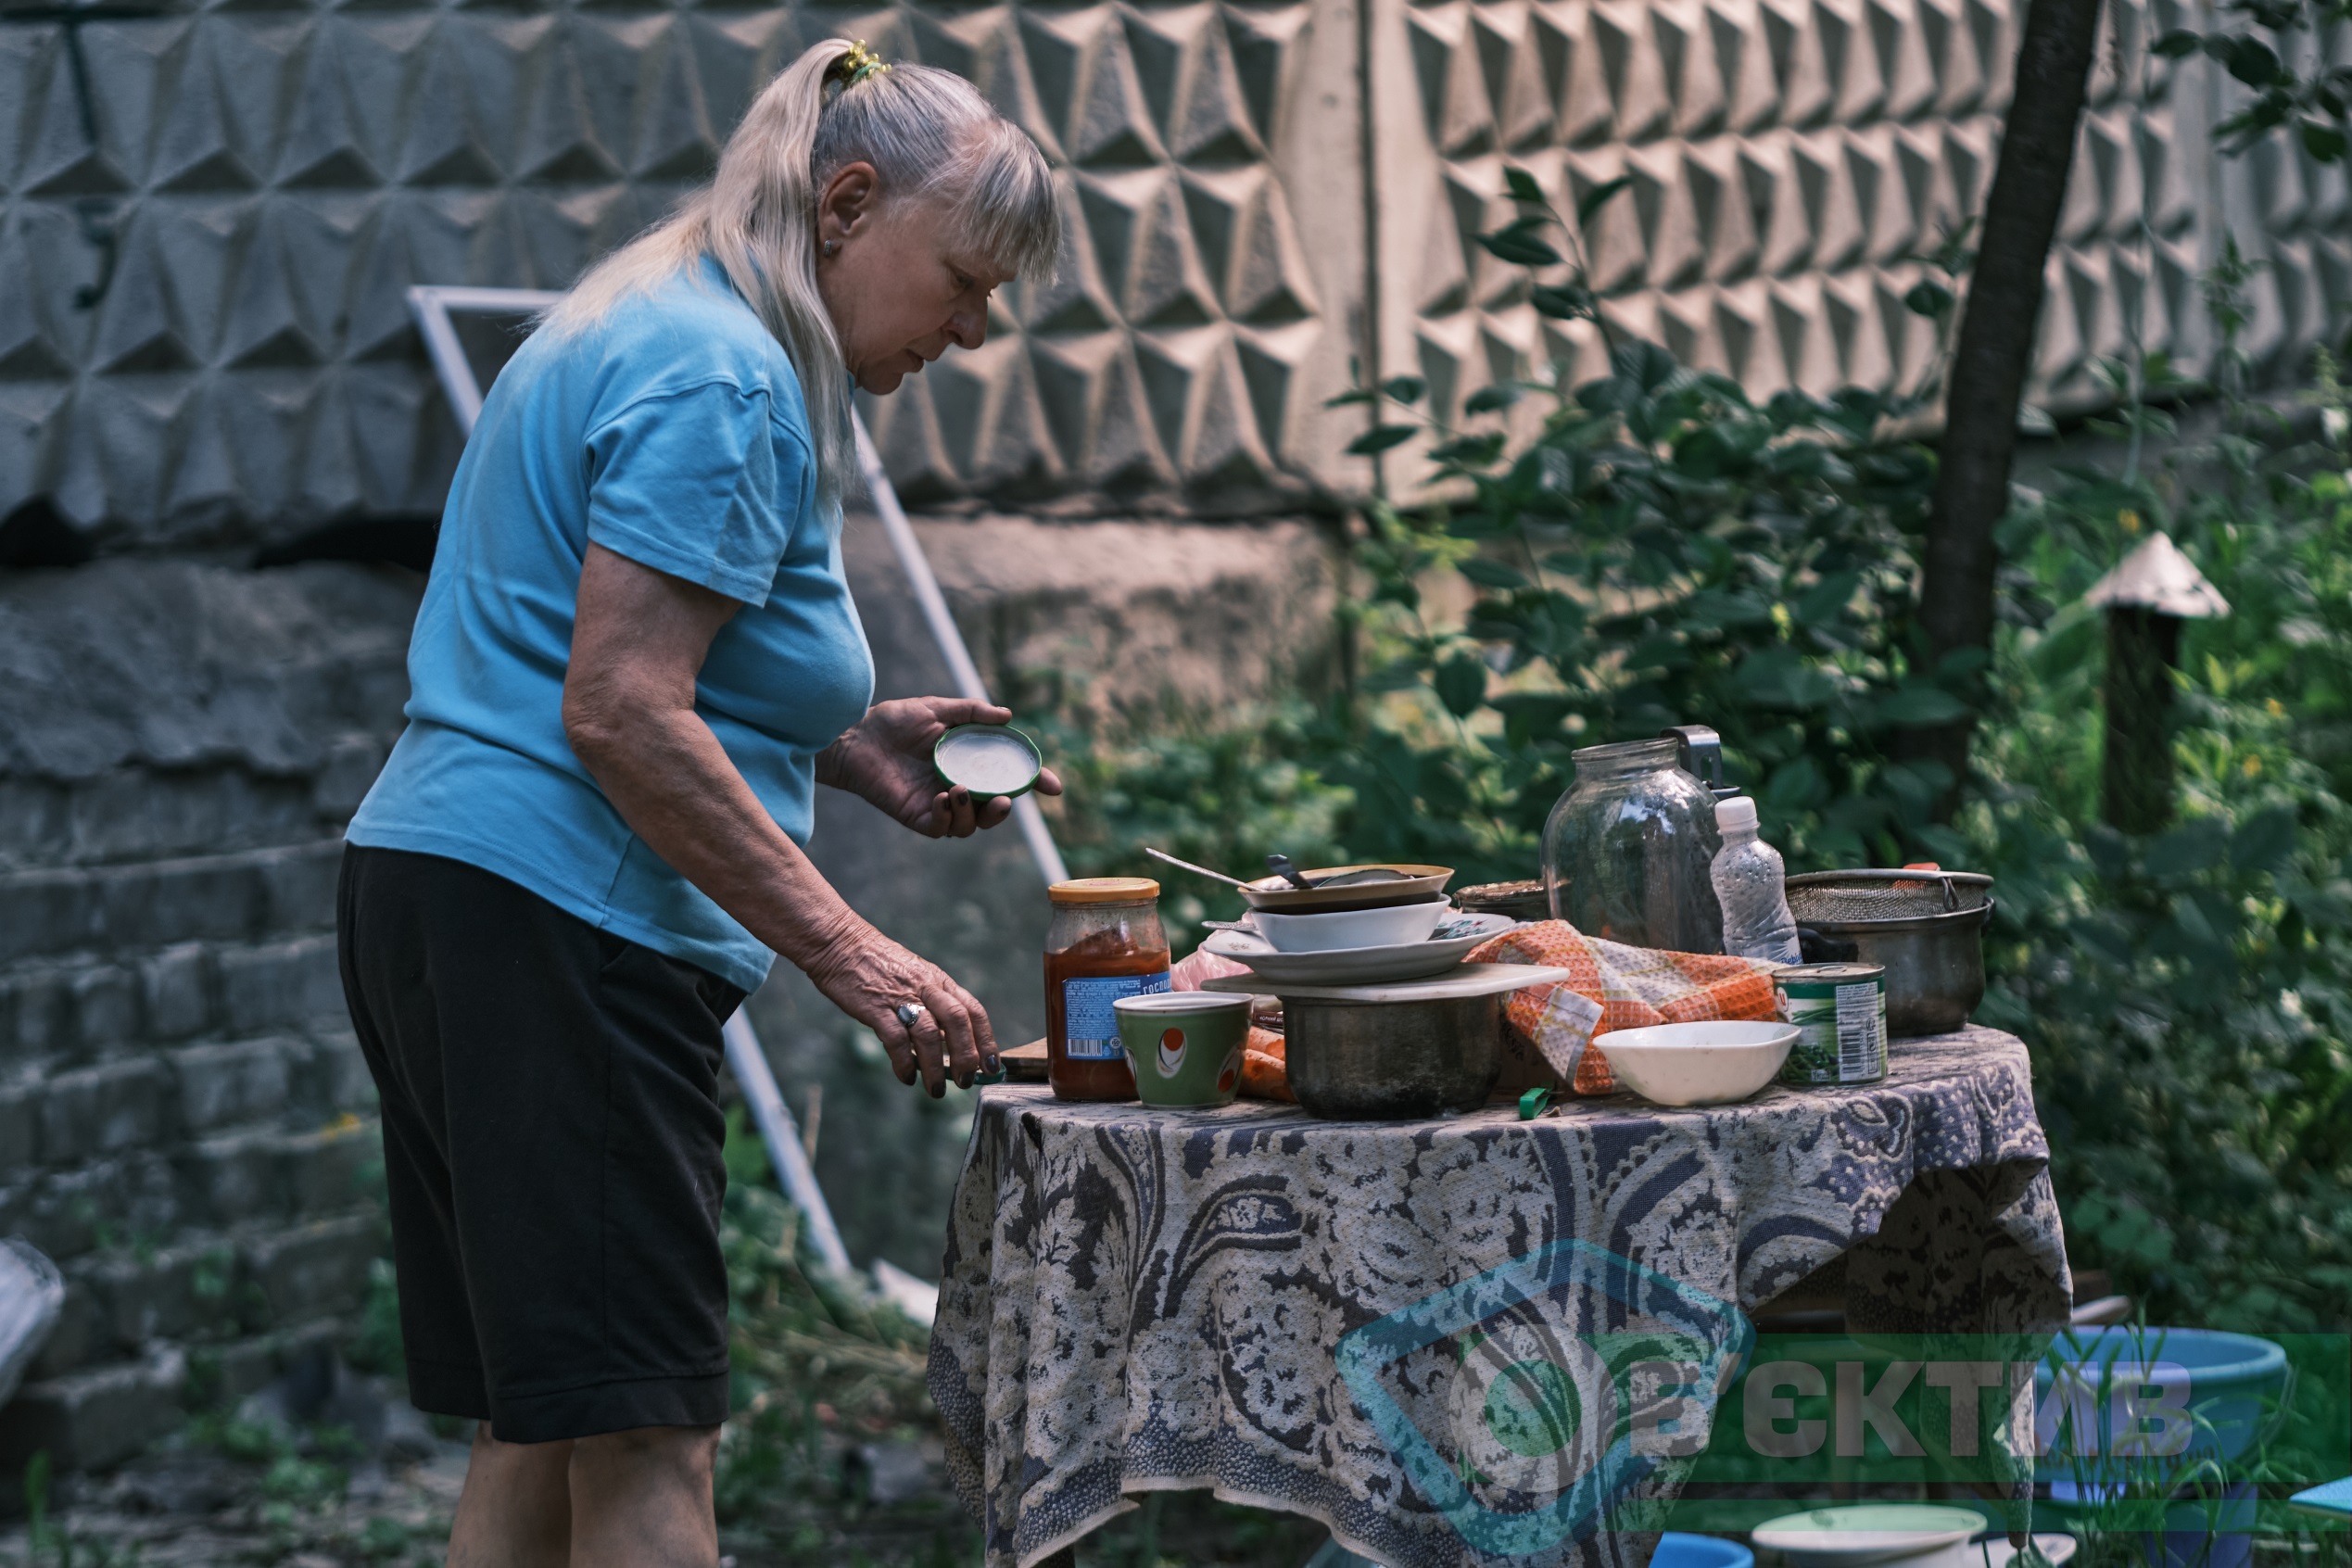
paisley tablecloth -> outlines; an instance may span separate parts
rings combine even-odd
[[[1860,1332],[2047,1333],[2065,1320],[2070,1286],[2024,1045],[2010,1034],[1973,1030],[1896,1045],[1883,1083],[1845,1089],[1772,1089],[1738,1106],[1670,1111],[1622,1094],[1522,1122],[1509,1105],[1423,1123],[1342,1123],[1258,1101],[1197,1113],[1056,1102],[1042,1085],[986,1090],[953,1205],[929,1374],[958,1490],[984,1530],[987,1568],[1029,1568],[1156,1490],[1193,1489],[1318,1518],[1350,1549],[1397,1568],[1497,1562],[1645,1568],[1654,1536],[1602,1530],[1525,1552],[1468,1538],[1398,1457],[1398,1424],[1461,1436],[1461,1375],[1477,1359],[1450,1340],[1396,1360],[1370,1413],[1334,1356],[1344,1335],[1496,1307],[1492,1279],[1585,1254],[1691,1299],[1751,1309],[1844,1254],[1848,1322]],[[1601,1299],[1588,1328],[1624,1312]],[[1670,1474],[1650,1479],[1650,1495],[1672,1495]]]

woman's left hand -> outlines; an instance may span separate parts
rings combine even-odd
[[[1007,724],[1012,716],[1009,710],[968,699],[925,697],[879,702],[817,758],[817,781],[853,791],[914,830],[930,837],[967,837],[1009,817],[1013,803],[1000,797],[978,803],[964,787],[942,790],[932,764],[931,748],[949,727],[964,724]],[[1049,767],[1042,771],[1034,787],[1036,793],[1058,796],[1063,786]]]

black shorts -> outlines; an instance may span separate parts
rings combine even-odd
[[[640,1427],[715,1425],[727,1415],[727,1282],[718,1233],[725,1119],[717,1102],[724,1022],[743,998],[740,990],[697,967],[602,931],[498,875],[441,856],[350,846],[343,862],[337,910],[342,979],[357,1033],[379,1090],[401,1327],[411,1399],[423,1410],[487,1422],[501,1441],[537,1443]]]

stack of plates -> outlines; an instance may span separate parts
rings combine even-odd
[[[1461,915],[1448,917],[1428,941],[1409,944],[1307,952],[1279,952],[1254,929],[1217,930],[1201,945],[1221,958],[1246,965],[1269,982],[1313,985],[1359,985],[1429,978],[1452,970],[1473,948],[1520,923],[1499,915]]]

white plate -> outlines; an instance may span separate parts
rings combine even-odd
[[[1315,985],[1357,985],[1427,978],[1449,972],[1477,945],[1514,928],[1519,922],[1502,915],[1452,915],[1439,928],[1440,934],[1420,942],[1362,948],[1296,953],[1281,953],[1254,930],[1218,930],[1203,942],[1203,948],[1218,956],[1250,967],[1254,974],[1269,981]],[[1465,933],[1448,938],[1441,933],[1452,929]]]

